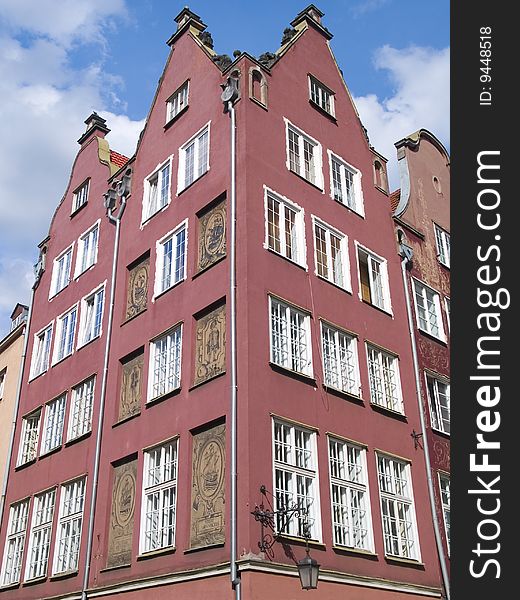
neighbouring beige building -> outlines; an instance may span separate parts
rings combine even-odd
[[[0,341],[0,485],[4,481],[11,429],[18,385],[21,357],[22,357],[28,310],[27,306],[18,303],[11,314],[11,329]]]

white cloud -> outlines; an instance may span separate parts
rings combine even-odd
[[[103,69],[106,47],[102,34],[114,19],[126,18],[125,0],[38,0],[2,0],[0,11],[0,113],[4,143],[0,145],[0,287],[0,336],[8,325],[8,316],[17,301],[27,302],[32,281],[32,265],[37,257],[37,245],[47,233],[50,219],[66,188],[73,159],[79,148],[76,141],[84,131],[83,121],[94,109],[103,116],[111,130],[108,140],[112,148],[129,156],[134,152],[138,136],[145,121],[133,121],[125,115],[117,114],[126,107],[118,98],[124,82]],[[90,44],[91,63],[80,70],[71,63],[71,50],[86,42]]]
[[[350,10],[354,17],[360,17],[368,13],[376,10],[387,4],[388,0],[364,0],[357,4],[353,5]]]
[[[389,77],[394,86],[394,92],[391,97],[380,99],[375,95],[371,94],[354,99],[364,125],[367,128],[371,144],[389,160],[389,176],[391,188],[399,187],[394,143],[421,128],[428,129],[449,148],[449,120],[450,110],[449,67],[449,48],[439,50],[414,46],[400,50],[385,45],[376,52],[374,63],[378,70],[387,71]]]

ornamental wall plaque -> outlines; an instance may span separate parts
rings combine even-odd
[[[118,421],[123,420],[140,412],[142,393],[142,379],[144,360],[142,353],[134,358],[122,364],[122,370]]]
[[[195,385],[203,382],[225,372],[225,350],[226,322],[225,305],[223,305],[197,320],[196,329],[195,366],[194,383]]]
[[[224,528],[225,518],[225,494],[224,490],[225,478],[225,425],[221,424],[193,436],[192,467],[192,495],[190,541],[190,548],[194,548],[225,543],[225,532]]]
[[[107,568],[131,564],[132,542],[135,512],[137,459],[113,468],[113,477],[112,500],[108,539]]]
[[[125,318],[127,320],[137,315],[146,309],[148,291],[149,273],[150,259],[148,257],[129,270],[128,276],[127,299]]]
[[[197,271],[199,272],[207,268],[219,260],[226,255],[226,205],[224,200],[199,218],[199,235],[198,252]]]

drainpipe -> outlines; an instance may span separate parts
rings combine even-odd
[[[411,303],[408,285],[408,278],[406,272],[409,264],[411,268],[412,251],[401,239],[400,248],[400,254],[402,258],[401,265],[407,312],[413,359],[416,393],[419,406],[419,414],[422,438],[424,442],[424,455],[426,471],[430,505],[433,521],[436,544],[446,596],[447,600],[450,600],[450,586],[446,561],[444,554],[439,522],[436,511],[434,489],[430,457],[428,443],[426,435],[426,424],[420,379],[420,372],[414,330]]]
[[[128,172],[118,184],[122,190],[120,208],[115,218],[112,214],[115,207],[116,193],[112,187],[105,195],[105,204],[109,221],[115,225],[115,232],[111,281],[107,331],[105,346],[103,371],[100,398],[100,405],[97,428],[92,490],[89,513],[89,523],[83,583],[81,599],[87,600],[87,592],[90,573],[94,528],[94,518],[97,496],[102,436],[108,372],[108,367],[114,309],[115,287],[120,234],[121,219],[126,206],[126,199],[129,192],[129,177]]]
[[[231,439],[230,478],[231,499],[230,514],[230,573],[231,585],[235,593],[236,600],[240,600],[241,596],[240,578],[237,567],[237,381],[236,316],[236,124],[234,104],[239,95],[237,81],[234,77],[229,77],[223,88],[221,96],[225,109],[230,115],[230,252],[230,271],[229,288],[231,345],[230,354],[231,385],[230,394],[230,433]]]
[[[31,296],[24,334],[24,340],[18,377],[17,388],[10,435],[7,456],[5,472],[2,485],[2,490],[0,500],[0,530],[1,528],[7,490],[10,466],[14,448],[14,441],[16,426],[20,403],[21,395],[21,391],[29,338],[29,331],[34,299],[35,290],[39,281],[39,277],[31,289]]]

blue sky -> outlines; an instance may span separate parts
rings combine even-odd
[[[114,149],[131,156],[169,52],[165,42],[175,30],[174,18],[187,2],[167,0],[1,0],[0,7],[0,107],[4,142],[0,146],[0,339],[9,329],[9,314],[17,301],[28,302],[38,242],[46,236],[50,219],[66,187],[71,166],[78,147],[76,141],[84,131],[83,121],[93,109],[105,116],[112,131],[108,139]],[[395,167],[394,142],[421,127],[432,130],[449,149],[449,0],[320,0],[315,3],[325,14],[323,23],[334,35],[331,45],[373,145],[390,160],[390,179],[392,190],[399,185]],[[217,53],[231,54],[237,49],[256,55],[279,48],[283,30],[308,3],[304,0],[225,1],[195,0],[188,6],[202,18],[212,35]]]

